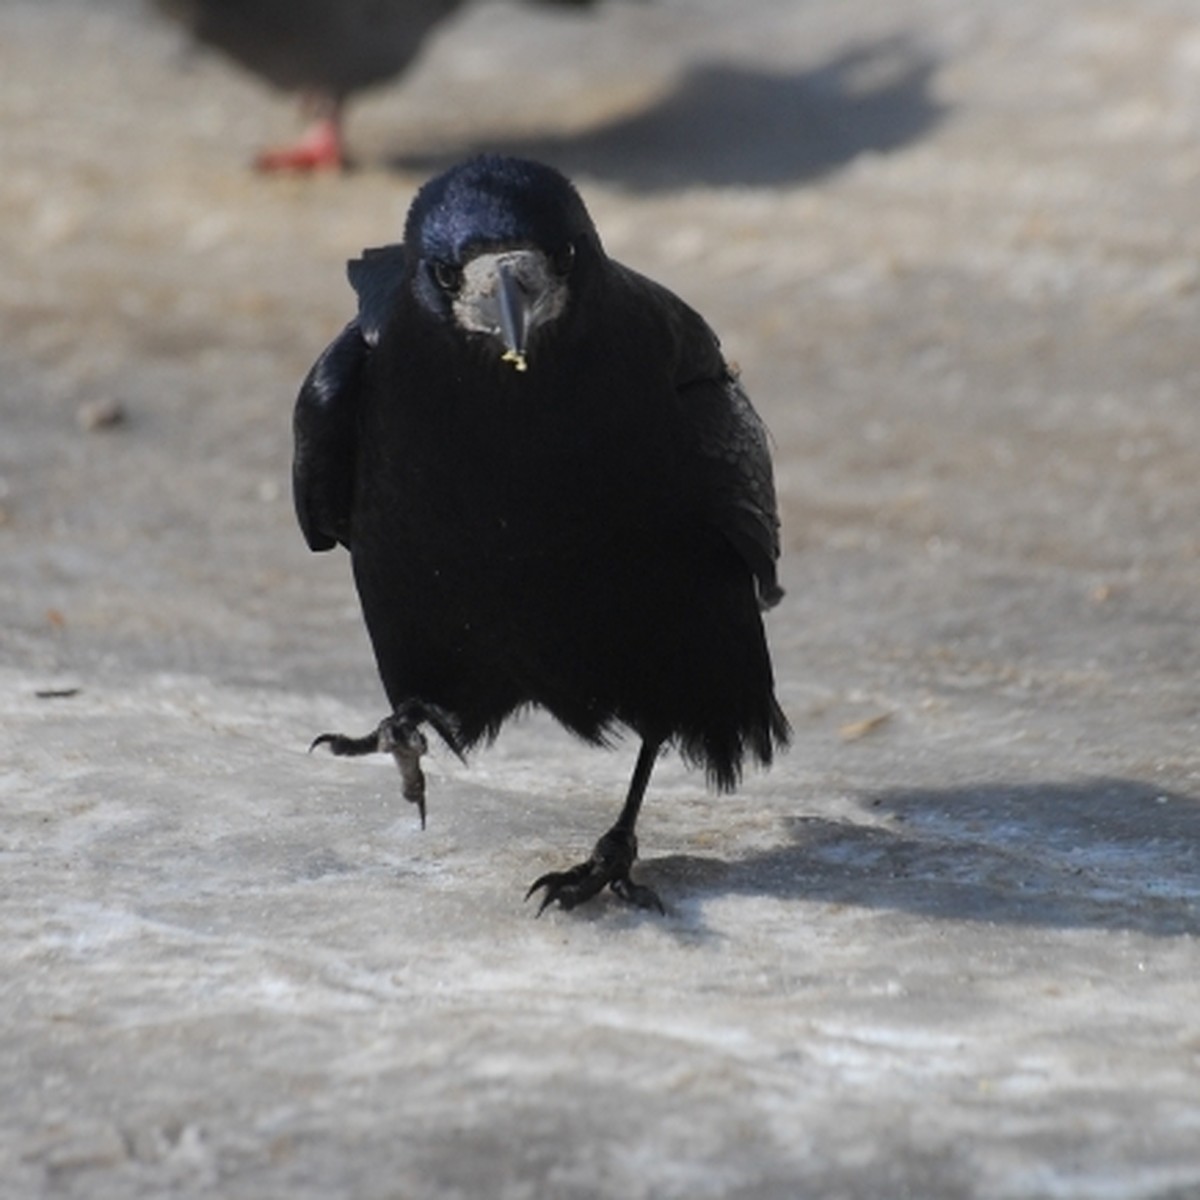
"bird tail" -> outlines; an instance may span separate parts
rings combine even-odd
[[[718,792],[733,792],[740,784],[747,755],[762,767],[770,767],[776,752],[786,749],[791,740],[791,727],[776,698],[771,694],[765,710],[754,719],[731,729],[717,730],[710,728],[682,734],[677,740],[679,752],[689,766],[704,767],[709,785]]]

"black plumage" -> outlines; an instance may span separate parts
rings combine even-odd
[[[747,755],[766,765],[789,732],[776,698],[760,610],[777,602],[778,520],[766,432],[703,319],[671,292],[606,256],[591,219],[571,183],[546,165],[483,156],[428,182],[411,205],[403,245],[369,251],[349,265],[359,313],[317,361],[301,389],[295,412],[294,490],[299,520],[311,549],[348,546],[367,625],[392,714],[367,738],[321,737],[338,754],[392,751],[404,775],[404,794],[424,807],[421,724],[430,725],[459,755],[495,736],[511,713],[539,705],[588,742],[603,743],[625,728],[643,742],[624,810],[587,863],[537,880],[547,903],[572,907],[606,886],[639,904],[658,905],[657,897],[628,878],[636,853],[635,822],[659,748],[672,744],[720,790],[735,787]]]

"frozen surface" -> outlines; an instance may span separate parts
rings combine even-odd
[[[345,179],[263,180],[243,169],[256,146],[295,131],[292,107],[120,0],[6,0],[0,7],[0,1045],[0,1195],[17,1197],[450,1198],[1188,1198],[1200,1196],[1200,356],[1200,20],[1192,3],[1016,0],[658,0],[583,17],[489,5],[447,26],[415,72],[358,107],[350,130],[361,167]],[[776,436],[790,594],[770,626],[796,746],[779,768],[719,800],[670,759],[660,766],[642,827],[643,875],[670,903],[664,919],[608,902],[536,920],[521,898],[530,879],[576,858],[613,819],[634,750],[592,751],[532,718],[467,766],[434,757],[429,830],[421,833],[388,765],[305,754],[315,732],[369,729],[382,704],[343,557],[307,555],[289,511],[289,407],[302,372],[349,312],[343,260],[396,234],[414,186],[438,167],[482,145],[549,157],[577,178],[612,253],[672,285],[713,320]]]

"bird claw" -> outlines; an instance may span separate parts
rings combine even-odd
[[[665,909],[659,897],[651,888],[634,882],[630,877],[630,871],[637,856],[637,841],[635,835],[613,828],[599,840],[590,859],[565,871],[544,874],[531,885],[526,894],[526,901],[541,889],[545,890],[536,915],[540,916],[551,904],[558,903],[564,910],[569,910],[591,899],[607,886],[622,900],[639,908],[656,910],[665,915]]]
[[[334,756],[361,756],[378,752],[382,749],[379,743],[379,730],[365,736],[357,738],[338,733],[324,733],[315,738],[310,745],[309,754],[320,745],[327,745]]]
[[[352,737],[336,733],[326,733],[318,736],[310,746],[310,752],[320,745],[327,745],[335,756],[361,756],[379,752],[391,754],[401,774],[402,794],[407,801],[417,805],[422,829],[426,827],[425,777],[420,765],[420,758],[428,750],[428,741],[409,715],[392,714],[381,722],[375,731],[362,737]]]

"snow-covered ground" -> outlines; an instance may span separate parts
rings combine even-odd
[[[579,14],[487,5],[447,25],[413,73],[356,108],[350,128],[360,167],[346,178],[260,179],[244,169],[256,146],[296,132],[294,109],[125,0],[7,0],[0,8],[0,1124],[0,1195],[84,1197],[495,1198],[1171,1198],[1200,1196],[1200,222],[1200,17],[1191,3],[1004,0],[659,0]],[[790,593],[769,626],[796,745],[776,769],[719,799],[671,759],[660,764],[643,822],[641,875],[669,904],[664,918],[609,901],[535,920],[525,886],[584,852],[615,815],[635,748],[593,751],[533,717],[465,767],[443,753],[432,760],[429,828],[421,833],[389,764],[306,754],[316,732],[369,729],[383,705],[343,555],[308,555],[289,511],[290,406],[302,372],[350,311],[342,263],[363,246],[394,239],[415,186],[439,167],[480,146],[549,158],[575,177],[613,254],[679,290],[713,321],[775,434]]]

